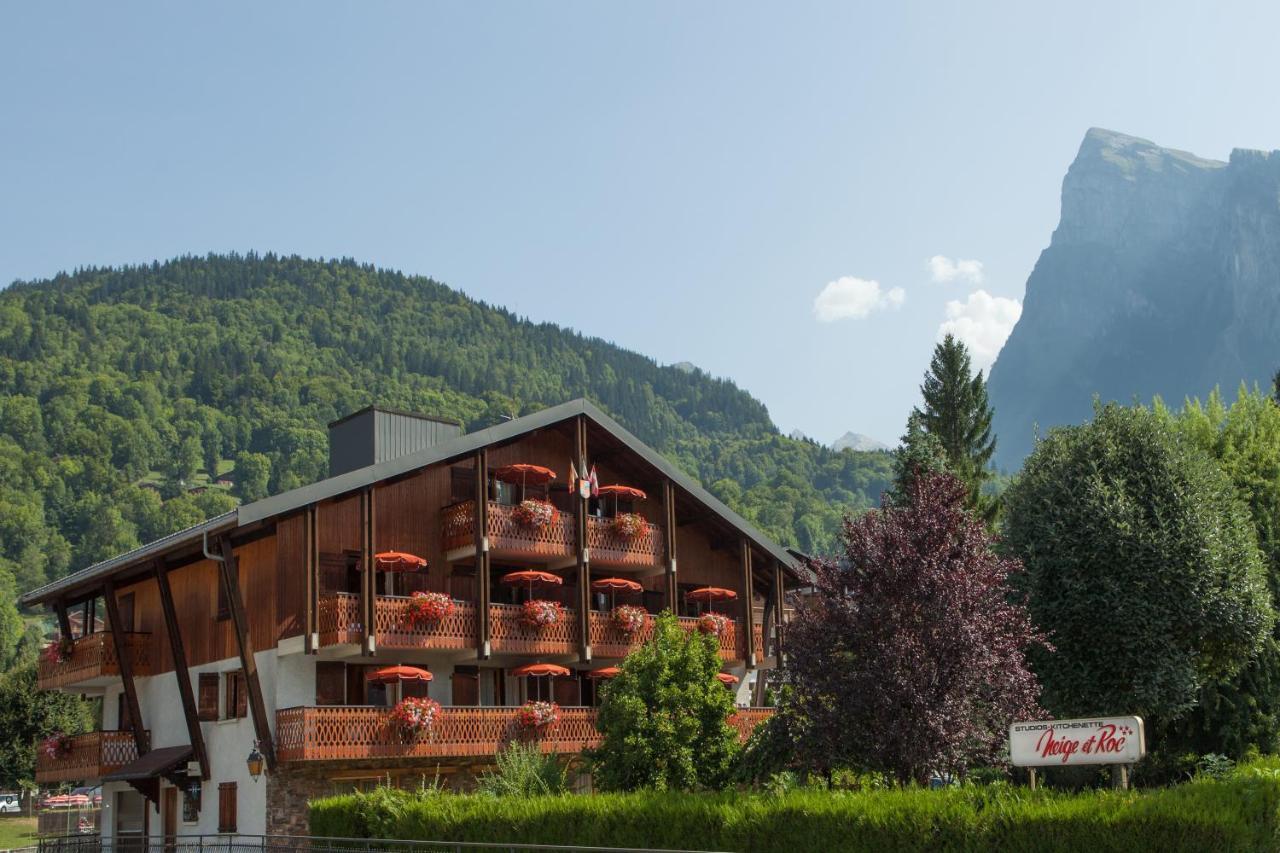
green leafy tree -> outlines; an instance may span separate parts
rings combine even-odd
[[[893,451],[893,487],[886,496],[889,503],[900,505],[907,500],[917,479],[943,473],[949,469],[946,452],[937,436],[925,430],[921,413],[914,411],[908,417],[907,433],[902,437],[900,446]]]
[[[924,430],[938,440],[946,455],[949,471],[967,484],[972,506],[981,499],[981,487],[989,476],[988,467],[997,443],[991,432],[992,410],[989,405],[984,377],[981,371],[974,375],[968,350],[964,344],[949,334],[936,347],[921,388],[924,406],[913,410]]]
[[[271,470],[271,462],[268,456],[262,453],[242,452],[235,457],[234,493],[243,501],[248,502],[258,500],[267,496]]]
[[[1205,403],[1188,402],[1173,419],[1174,425],[1187,438],[1213,456],[1232,481],[1237,497],[1250,511],[1266,567],[1272,607],[1280,610],[1280,408],[1271,397],[1241,385],[1234,403],[1228,408],[1215,388]],[[1271,753],[1280,750],[1280,634],[1274,627],[1259,651],[1236,675],[1208,683],[1202,690],[1195,709],[1177,728],[1183,750],[1199,753],[1219,753],[1241,758],[1253,749]]]
[[[1005,494],[1007,543],[1024,562],[1031,615],[1058,650],[1034,659],[1048,709],[1061,715],[1135,712],[1153,720],[1154,730],[1189,713],[1204,685],[1238,671],[1262,646],[1275,619],[1251,519],[1237,500],[1232,483],[1208,454],[1183,437],[1163,416],[1145,407],[1097,406],[1091,423],[1052,430],[1029,457],[1021,475]]]
[[[75,734],[91,730],[95,723],[95,705],[72,694],[36,690],[36,662],[32,660],[0,676],[0,784],[10,790],[34,779],[36,751],[39,741],[54,734]]]
[[[733,710],[732,696],[716,678],[720,665],[718,642],[715,637],[697,632],[687,634],[673,615],[665,612],[657,618],[653,639],[624,659],[620,674],[605,684],[597,723],[603,742],[590,756],[595,780],[603,790],[688,790],[719,787],[727,782],[739,747],[736,734],[726,720]]]

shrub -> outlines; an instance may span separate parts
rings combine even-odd
[[[655,792],[521,798],[467,795],[419,796],[374,793],[333,797],[311,804],[311,830],[314,835],[509,843],[537,843],[791,853],[803,850],[844,851],[1132,851],[1272,850],[1280,805],[1280,763],[1274,759],[1244,766],[1223,779],[1200,778],[1178,787],[1148,791],[1088,791],[1076,794],[1005,786],[837,791],[792,788],[793,781],[780,779],[773,794]]]
[[[497,754],[495,761],[496,770],[483,775],[478,783],[480,792],[494,796],[529,797],[533,796],[565,793],[568,789],[568,773],[566,763],[556,754],[543,754],[536,743],[521,743],[517,741],[511,743]]]

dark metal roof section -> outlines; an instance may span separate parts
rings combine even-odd
[[[443,440],[419,450],[360,467],[299,488],[244,505],[238,509],[119,556],[94,565],[22,595],[20,603],[26,606],[58,598],[58,593],[106,575],[122,567],[173,548],[199,540],[205,533],[223,532],[294,512],[312,503],[327,500],[427,466],[467,456],[484,447],[509,442],[525,434],[583,415],[665,476],[697,502],[735,528],[803,581],[806,577],[793,555],[769,538],[663,457],[638,439],[591,402],[580,398],[484,429]]]
[[[406,455],[435,445],[461,435],[461,424],[454,420],[373,406],[369,406],[329,424],[329,473],[330,477]]]

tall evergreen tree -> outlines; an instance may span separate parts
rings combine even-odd
[[[985,380],[981,371],[974,375],[968,350],[964,344],[949,334],[936,347],[922,386],[923,408],[913,409],[913,416],[918,418],[925,431],[937,439],[945,452],[949,470],[967,485],[971,505],[977,505],[981,497],[981,487],[990,475],[988,467],[997,443],[991,432],[992,410],[988,402]]]

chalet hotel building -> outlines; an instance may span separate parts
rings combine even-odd
[[[719,638],[724,680],[739,706],[730,720],[744,738],[766,714],[759,670],[774,663],[786,592],[799,582],[793,557],[591,404],[580,399],[471,433],[440,419],[370,407],[330,425],[330,477],[320,482],[248,504],[24,594],[20,603],[56,613],[60,636],[39,662],[39,687],[102,697],[102,730],[48,741],[38,749],[37,782],[103,784],[101,833],[118,841],[195,834],[305,834],[309,798],[387,781],[468,787],[511,739],[537,743],[546,751],[570,755],[595,745],[596,685],[652,631],[654,614],[671,608],[688,631],[703,630]],[[399,704],[429,709],[430,724],[410,734],[393,710]]]

